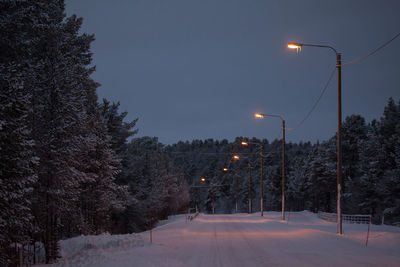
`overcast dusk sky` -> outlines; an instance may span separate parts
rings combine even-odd
[[[285,118],[287,127],[293,127],[304,118],[318,98],[335,65],[335,54],[328,49],[305,47],[299,52],[288,50],[286,46],[289,41],[330,45],[340,52],[344,63],[367,54],[400,32],[400,0],[337,0],[333,1],[313,0],[285,0],[281,1],[241,0],[114,0],[66,0],[67,16],[74,14],[83,18],[82,32],[95,34],[96,40],[92,43],[93,60],[97,70],[91,77],[102,85],[98,90],[99,99],[105,98],[121,104],[120,111],[128,111],[128,119],[140,118],[137,124],[140,136],[157,136],[162,143],[169,144],[179,141],[208,138],[233,140],[236,136],[243,136],[273,139],[280,138],[280,120],[273,118],[257,120],[252,117],[254,112],[279,114]],[[380,118],[389,97],[400,100],[400,36],[387,46],[365,60],[342,68],[343,119],[349,114],[360,114],[368,121]],[[336,73],[327,90],[316,109],[300,128],[287,132],[287,140],[295,142],[325,140],[335,134],[337,125]]]

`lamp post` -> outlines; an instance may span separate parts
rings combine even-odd
[[[298,50],[305,46],[310,47],[330,48],[336,55],[336,67],[338,72],[337,79],[337,115],[338,119],[337,120],[337,230],[338,234],[342,235],[342,224],[341,201],[341,190],[342,162],[341,139],[341,126],[342,122],[341,99],[341,54],[337,52],[337,50],[331,46],[314,44],[292,43],[288,43],[288,48]]]
[[[263,157],[262,148],[262,144],[260,144],[252,142],[247,142],[243,141],[240,143],[244,146],[248,146],[248,144],[257,144],[260,151],[259,153],[260,161],[260,215],[263,216]]]
[[[214,191],[213,184],[214,183],[210,182],[212,197],[212,214],[216,213],[215,212],[214,205]],[[206,178],[204,177],[202,177],[201,180],[202,183],[205,183],[206,182]]]
[[[282,182],[281,180],[282,186],[281,184],[282,190],[282,214],[281,216],[282,220],[285,220],[285,121],[282,116],[273,114],[265,114],[257,113],[253,116],[255,116],[255,118],[263,119],[265,116],[270,117],[276,117],[280,119],[281,119],[282,125],[282,172],[281,170],[282,176]]]
[[[252,209],[251,188],[252,183],[251,180],[251,165],[249,160],[248,162],[248,213],[250,214],[252,213]],[[239,156],[234,155],[233,159],[238,160],[240,159]],[[223,168],[223,171],[226,172],[229,170],[227,168]],[[248,144],[245,142],[242,142],[242,146],[244,143]],[[236,176],[236,173],[235,174]]]
[[[234,173],[235,179],[235,213],[239,212],[238,211],[238,177],[237,179],[238,175],[235,171]],[[241,158],[237,155],[234,155],[233,158],[234,160],[238,160]]]
[[[235,170],[234,173],[234,181],[235,199],[235,213],[239,212],[238,211],[238,176],[239,176]],[[241,159],[240,158],[237,154],[233,155],[231,160],[237,161]],[[223,172],[227,172],[230,170],[226,167],[222,168]],[[228,165],[229,166],[231,161],[230,161]]]
[[[194,185],[189,187],[192,188],[211,188],[212,194],[212,212],[214,215],[215,211],[214,200],[215,198],[214,193],[214,189],[217,187],[223,187],[228,185],[226,184],[214,184],[213,182],[209,182],[209,185]],[[201,183],[205,183],[207,182],[207,178],[203,177],[201,177],[200,180]],[[227,168],[223,168],[227,171],[228,170]],[[196,207],[196,213],[197,211],[197,205]]]
[[[251,167],[252,169],[250,162],[249,160],[248,165],[248,175],[249,173],[248,180],[248,211],[250,215],[252,212],[252,200],[251,189],[252,185],[251,172]]]

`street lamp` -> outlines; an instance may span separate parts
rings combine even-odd
[[[285,220],[285,121],[282,116],[278,115],[270,114],[265,114],[257,113],[253,116],[255,116],[255,118],[259,118],[261,119],[265,117],[265,116],[270,117],[276,117],[281,119],[282,125],[282,171],[282,214],[281,216],[282,220]]]
[[[253,213],[252,212],[252,193],[251,195],[252,184],[251,169],[252,167],[250,161],[248,161],[248,175],[249,173],[248,178],[248,204],[249,214]]]
[[[238,175],[235,170],[234,173],[234,181],[235,199],[235,213],[239,212],[238,211],[238,178],[237,179]],[[238,161],[240,158],[236,153],[235,156],[234,154],[228,164],[229,167],[230,165],[230,164],[233,158],[234,161]],[[228,167],[225,167],[221,170],[226,173],[229,171]]]
[[[260,158],[260,215],[263,216],[263,157],[262,148],[262,144],[257,143],[253,142],[247,142],[243,141],[240,143],[244,146],[248,146],[250,144],[256,144],[260,150],[259,156]],[[263,114],[258,113],[256,114],[258,118],[263,118]]]
[[[250,215],[252,212],[252,203],[251,188],[252,184],[251,173],[251,164],[249,159],[248,162],[248,211]],[[249,144],[248,142],[242,141],[241,144],[242,146],[246,146],[246,148]]]
[[[233,170],[234,176],[234,182],[235,198],[235,213],[239,212],[238,211],[238,175],[235,170],[234,172]],[[230,170],[227,168],[223,168],[223,172],[227,173]]]
[[[252,212],[252,207],[251,190],[251,168],[252,168],[249,160],[248,162],[248,175],[249,173],[248,180],[248,205],[249,205],[248,209],[248,213],[251,214]],[[228,172],[228,170],[227,168],[223,168],[224,173],[225,172]],[[236,199],[236,209],[237,207],[237,197]],[[243,146],[243,143],[247,143],[246,142],[242,142],[242,144]],[[237,174],[235,172],[235,174],[237,178]],[[237,193],[237,187],[236,189],[236,195]],[[237,180],[236,182],[236,187],[237,185]]]
[[[328,48],[332,50],[336,55],[336,66],[338,74],[337,85],[337,111],[338,115],[337,124],[337,226],[337,230],[338,234],[342,235],[342,224],[341,201],[341,187],[342,165],[341,137],[342,112],[341,109],[341,54],[337,52],[337,50],[331,46],[314,44],[292,43],[288,43],[288,49],[294,49],[301,50],[302,46],[315,47]]]
[[[213,186],[214,186],[212,182],[210,182],[211,191],[212,195],[212,214],[216,213],[215,212],[214,203],[214,190]],[[201,177],[201,179],[200,179],[202,183],[205,183],[206,182],[206,178],[205,177]]]
[[[237,214],[238,210],[238,177],[237,179],[238,175],[235,171],[234,173],[235,179],[235,211]],[[237,161],[241,158],[237,155],[234,155],[232,159]]]

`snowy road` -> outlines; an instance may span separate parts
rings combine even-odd
[[[218,266],[237,267],[246,266],[400,266],[400,228],[384,226],[373,226],[368,247],[365,246],[367,225],[360,225],[344,224],[345,235],[341,236],[336,235],[336,224],[318,219],[315,214],[307,212],[291,213],[289,223],[280,220],[280,213],[265,213],[264,218],[256,214],[218,215],[200,215],[194,221],[186,223],[184,217],[175,217],[166,224],[158,227],[153,232],[153,244],[148,244],[149,232],[141,233],[141,245],[134,247],[124,246],[105,249],[99,254],[84,255],[80,260],[60,262],[60,266],[179,266],[205,266],[209,267]]]

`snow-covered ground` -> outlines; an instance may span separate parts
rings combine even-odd
[[[262,218],[260,214],[210,215],[200,215],[191,222],[186,222],[184,215],[173,217],[153,230],[153,243],[149,242],[149,232],[125,235],[115,235],[83,236],[61,241],[62,259],[55,266],[75,267],[80,266],[100,267],[111,266],[123,267],[128,266],[204,266],[208,267],[219,266],[237,267],[246,266],[400,266],[400,228],[396,227],[371,225],[368,247],[365,245],[368,225],[343,224],[344,235],[340,236],[336,234],[336,224],[319,219],[315,214],[308,212],[299,212],[287,214],[289,222],[280,220],[280,213],[266,212]]]

